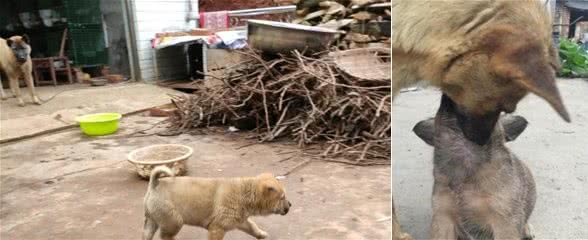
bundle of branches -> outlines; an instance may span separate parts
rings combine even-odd
[[[389,47],[390,43],[390,31],[391,27],[390,23],[391,15],[390,9],[391,5],[390,0],[293,0],[297,5],[297,18],[293,22],[305,25],[318,26],[338,30],[343,32],[337,44],[338,49],[349,49],[369,47]]]
[[[282,137],[291,137],[297,141],[299,146],[328,159],[360,165],[390,164],[390,109],[391,103],[390,80],[364,80],[349,75],[337,68],[332,59],[326,54],[309,58],[297,52],[289,55],[267,60],[252,50],[240,52],[250,57],[247,61],[234,67],[230,67],[227,74],[221,79],[225,84],[215,88],[207,88],[203,86],[194,95],[174,97],[173,101],[179,110],[179,114],[173,117],[171,127],[176,130],[185,131],[191,128],[230,124],[242,129],[256,130],[260,141],[269,141]]]

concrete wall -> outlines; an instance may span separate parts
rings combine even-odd
[[[130,0],[133,10],[134,28],[139,61],[141,80],[152,81],[156,79],[153,61],[153,51],[151,41],[155,36],[156,33],[168,31],[174,31],[191,29],[197,26],[195,21],[186,22],[186,18],[190,11],[194,13],[198,13],[198,0]],[[159,72],[171,72],[180,71],[186,66],[178,65],[174,59],[174,55],[162,54],[158,59],[158,66]],[[185,57],[181,55],[177,57]]]
[[[547,0],[548,2],[548,7],[549,11],[553,18],[554,13],[555,15],[556,7],[556,0]]]

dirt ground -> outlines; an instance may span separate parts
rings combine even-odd
[[[245,133],[233,133],[222,131],[213,133],[185,134],[173,137],[150,136],[130,137],[125,135],[143,129],[147,129],[163,119],[137,115],[122,119],[120,131],[116,135],[98,138],[85,137],[76,129],[12,144],[0,146],[1,159],[0,172],[0,239],[141,239],[143,219],[142,200],[148,183],[137,176],[132,165],[126,161],[126,155],[133,149],[159,143],[180,143],[194,148],[195,152],[189,162],[189,175],[204,177],[230,177],[255,175],[268,171],[280,176],[308,157],[299,154],[295,145],[285,143],[257,144],[245,147],[253,141],[244,139]],[[389,217],[391,213],[390,196],[390,167],[357,167],[314,160],[308,165],[290,174],[284,181],[289,199],[293,205],[288,215],[255,218],[259,225],[270,234],[269,239],[391,239]],[[200,228],[184,226],[177,239],[206,239],[206,231]],[[238,231],[228,233],[227,239],[254,239]],[[158,131],[157,127],[148,132]]]
[[[532,95],[528,96],[519,104],[515,113],[525,117],[529,123],[527,129],[513,142],[506,145],[523,161],[529,166],[535,178],[538,195],[535,207],[529,221],[534,227],[536,239],[588,239],[588,175],[588,103],[588,81],[584,79],[562,79],[557,82],[565,104],[572,118],[572,123],[565,123],[544,100]],[[433,181],[432,174],[432,157],[433,148],[427,145],[412,132],[412,128],[420,121],[434,116],[439,106],[440,92],[429,89],[419,91],[402,93],[396,98],[393,107],[393,180],[394,198],[400,222],[404,229],[418,239],[427,239],[431,218],[431,197]]]
[[[42,100],[49,100],[42,105],[34,105],[31,101],[26,88],[20,90],[25,93],[23,99],[27,105],[23,107],[18,106],[15,98],[10,98],[1,102],[0,115],[0,140],[5,140],[69,125],[75,123],[75,116],[99,112],[117,112],[123,114],[138,110],[169,103],[169,94],[178,94],[174,90],[156,86],[156,85],[133,82],[123,82],[99,87],[91,87],[87,84],[71,84],[55,86],[44,86],[36,88],[39,96]]]

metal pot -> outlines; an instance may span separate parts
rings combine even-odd
[[[326,50],[339,32],[334,30],[318,27],[314,27],[297,24],[260,20],[248,20],[248,42],[251,47],[261,50],[267,53],[289,53],[294,50],[303,51],[317,51]]]

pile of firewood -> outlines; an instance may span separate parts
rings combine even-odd
[[[179,110],[177,114],[171,117],[171,129],[177,132],[185,132],[191,129],[216,125],[231,125],[243,130],[252,130],[260,141],[271,141],[280,138],[288,138],[295,139],[299,146],[313,154],[332,160],[359,165],[369,165],[390,164],[391,96],[390,79],[368,80],[352,76],[339,69],[332,58],[325,54],[309,57],[297,52],[268,59],[252,49],[240,52],[248,56],[247,60],[238,65],[229,67],[226,74],[217,80],[224,82],[220,87],[208,88],[203,84],[193,95],[176,96],[172,101]]]
[[[390,47],[391,13],[391,5],[390,0],[293,0],[297,7],[297,18],[292,22],[300,24],[323,27],[338,30],[343,33],[335,44],[340,49],[349,49],[369,47]]]

